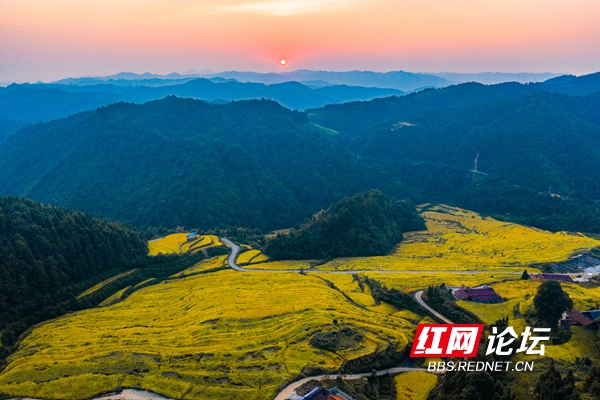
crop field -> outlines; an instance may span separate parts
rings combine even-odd
[[[114,276],[88,289],[80,294],[76,297],[78,299],[93,293],[105,286],[111,283],[136,271],[136,269],[131,270]]]
[[[203,235],[196,239],[188,242],[187,239],[187,233],[175,233],[156,240],[151,241],[148,243],[149,251],[149,255],[154,256],[161,254],[176,254],[189,252],[195,252],[212,247],[222,246],[223,245],[217,236],[213,235]]]
[[[155,281],[155,278],[149,278],[133,286],[134,289],[143,286],[152,282]]]
[[[239,255],[236,260],[236,263],[241,265],[245,264],[258,263],[262,263],[268,260],[268,256],[262,254],[260,250],[253,249],[244,252]]]
[[[373,273],[366,273],[365,275],[380,282],[390,289],[395,289],[406,292],[412,292],[426,288],[429,286],[438,286],[442,284],[458,287],[462,285],[473,287],[486,284],[508,280],[516,280],[520,275],[494,272],[473,274],[437,273],[399,273],[395,274],[377,273]]]
[[[223,255],[221,256],[214,257],[204,260],[203,260],[189,268],[179,273],[172,275],[171,278],[180,277],[184,277],[190,275],[196,274],[205,271],[210,270],[224,266],[226,263],[227,255]]]
[[[111,305],[121,300],[125,291],[126,291],[131,287],[129,286],[127,287],[122,289],[118,291],[99,304],[100,307],[103,307]]]
[[[124,300],[109,306],[94,308],[67,315],[36,328],[9,358],[7,367],[0,376],[0,388],[10,396],[21,397],[82,399],[116,388],[118,379],[122,386],[146,389],[174,398],[226,399],[266,399],[274,395],[283,378],[289,381],[308,365],[336,370],[344,360],[358,357],[386,347],[392,342],[402,349],[414,335],[414,325],[399,316],[388,316],[357,307],[323,280],[313,276],[287,273],[257,274],[225,270],[207,274],[196,275],[139,289]],[[308,344],[314,333],[338,329],[348,327],[362,334],[365,339],[358,346],[335,353],[314,348]]]
[[[375,301],[372,296],[370,289],[367,285],[364,285],[362,290],[351,274],[328,274],[320,273],[314,275],[333,283],[338,289],[339,289],[356,303],[362,306],[368,307],[375,306]]]
[[[391,255],[378,257],[339,258],[323,265],[318,269],[363,270],[376,270],[380,269],[403,270],[505,270],[515,267],[522,267],[534,263],[563,261],[576,253],[600,246],[600,241],[580,234],[571,234],[563,232],[553,233],[511,223],[503,222],[469,211],[446,206],[424,206],[421,214],[426,221],[427,231],[405,233],[403,240]]]
[[[416,371],[406,372],[394,377],[397,394],[396,400],[426,400],[432,389],[436,386],[438,379],[436,375],[425,372]]]
[[[244,266],[244,268],[249,269],[254,269],[277,270],[304,270],[308,271],[312,267],[311,260],[286,260],[280,261],[254,263]]]

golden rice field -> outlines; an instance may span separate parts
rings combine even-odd
[[[223,245],[217,236],[213,235],[203,235],[194,240],[188,242],[187,237],[188,233],[175,233],[153,241],[148,242],[149,252],[149,256],[155,256],[159,254],[176,254],[190,252],[195,252],[212,247],[222,246]]]
[[[77,296],[76,298],[79,299],[83,297],[93,293],[105,286],[111,283],[136,271],[136,269],[131,270],[114,276],[88,289]]]
[[[100,307],[103,307],[108,306],[120,301],[122,299],[123,295],[131,286],[122,289],[118,291],[99,304]]]
[[[156,280],[154,279],[156,278],[149,278],[133,286],[134,289],[150,283]]]
[[[513,267],[520,267],[534,263],[562,261],[575,253],[600,246],[600,241],[580,234],[571,234],[563,232],[553,233],[506,222],[502,222],[489,217],[484,217],[474,212],[447,206],[424,206],[421,214],[426,221],[427,231],[405,233],[403,240],[391,255],[378,257],[339,258],[317,268],[322,269],[361,270],[446,270],[451,269],[464,270],[507,269]]]
[[[357,281],[349,274],[332,274],[321,273],[313,275],[333,283],[335,286],[347,295],[356,303],[362,306],[368,307],[375,306],[375,301],[372,296],[370,289],[367,285],[363,285],[363,289],[360,288]]]
[[[123,386],[150,390],[172,398],[221,399],[271,399],[281,382],[281,365],[285,365],[284,378],[288,381],[307,366],[318,366],[334,370],[340,367],[343,360],[365,355],[394,343],[402,349],[412,337],[415,327],[401,316],[390,316],[357,307],[319,277],[288,273],[258,274],[224,270],[207,274],[195,275],[138,289],[124,300],[109,306],[90,309],[65,316],[38,327],[22,342],[18,350],[9,357],[7,367],[0,376],[0,388],[11,396],[19,397],[83,399],[116,387],[118,379]],[[314,333],[348,326],[362,333],[365,339],[359,346],[336,353],[313,348],[307,343]]]
[[[171,276],[171,278],[182,277],[195,274],[224,266],[226,263],[227,255],[223,255],[215,257],[203,260],[195,264],[189,268],[181,272],[175,274]]]
[[[282,270],[280,271],[289,270],[305,270],[307,271],[311,269],[314,261],[310,260],[285,260],[283,261],[264,262],[254,263],[243,266],[246,269],[254,269],[277,270]]]
[[[270,258],[264,254],[259,250],[253,249],[244,252],[238,255],[236,262],[239,266],[240,265],[255,263],[262,263],[268,260]]]
[[[433,273],[397,273],[391,274],[390,273],[365,273],[364,275],[380,282],[385,286],[391,289],[395,289],[406,292],[412,292],[426,288],[429,286],[438,286],[443,283],[447,286],[459,286],[463,285],[471,287],[509,280],[518,280],[519,274],[512,274],[496,272],[489,272],[473,274],[465,273],[445,273],[441,272]]]
[[[438,379],[436,375],[430,373],[418,371],[413,371],[409,372],[405,372],[394,377],[397,393],[396,400],[426,400],[432,389],[436,386]]]

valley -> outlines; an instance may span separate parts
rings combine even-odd
[[[85,399],[122,387],[147,390],[169,398],[234,399],[284,399],[276,396],[282,385],[313,376],[342,372],[352,378],[367,366],[383,371],[392,367],[394,373],[423,369],[419,364],[396,368],[403,350],[412,341],[416,323],[431,321],[432,315],[411,298],[412,294],[430,286],[445,285],[449,287],[491,285],[508,301],[498,304],[481,304],[458,301],[457,305],[471,311],[487,324],[508,316],[514,326],[524,326],[524,320],[513,313],[514,308],[526,313],[539,282],[518,280],[523,268],[536,273],[535,262],[562,261],[575,253],[597,247],[600,242],[585,236],[540,231],[483,217],[473,212],[451,207],[426,205],[419,208],[427,226],[427,231],[405,233],[406,238],[389,256],[336,260],[320,265],[305,261],[269,261],[265,255],[226,239],[203,234],[186,243],[187,233],[174,234],[149,242],[150,252],[156,258],[160,252],[195,252],[198,244],[228,246],[230,255],[206,259],[160,283],[140,282],[140,288],[132,291],[126,286],[97,307],[72,313],[40,325],[25,336],[0,376],[0,388],[10,396],[50,399],[70,398]],[[566,344],[548,347],[548,355],[571,363],[577,355],[600,360],[600,354],[595,347],[584,347],[591,333],[574,327],[573,338]],[[348,329],[360,338],[358,342],[329,348],[315,347],[314,336]],[[600,301],[599,289],[566,284],[565,288],[580,309]],[[386,303],[375,297],[371,281],[407,294],[405,307]],[[453,250],[459,246],[461,253],[480,257],[480,265],[462,262],[459,269],[453,267]],[[299,265],[297,269],[278,269],[279,265]],[[445,260],[445,266],[430,261],[438,258]],[[374,354],[380,360],[373,365]],[[121,274],[110,279],[119,281]],[[418,253],[423,259],[413,260]],[[258,256],[258,263],[249,262]]]

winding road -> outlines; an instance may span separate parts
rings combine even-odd
[[[297,273],[304,272],[330,274],[346,274],[369,273],[398,274],[398,273],[421,274],[439,273],[450,274],[471,274],[492,273],[496,273],[520,275],[523,272],[516,272],[513,270],[432,270],[380,270],[373,269],[367,270],[341,270],[295,269],[278,270],[270,269],[246,268],[241,267],[236,264],[235,261],[240,250],[240,247],[227,238],[220,237],[221,241],[229,246],[232,250],[228,258],[228,263],[234,270],[242,272],[275,273]]]
[[[453,322],[439,313],[429,306],[423,301],[421,297],[423,293],[423,290],[416,292],[414,296],[416,301],[423,307],[425,308],[438,318],[446,323],[451,324],[453,324]]]
[[[275,273],[292,272],[297,273],[302,270],[275,270],[253,269],[242,268],[236,264],[236,259],[241,247],[226,238],[222,237],[219,239],[230,247],[231,252],[228,258],[228,263],[234,270],[244,272],[262,272]],[[488,272],[490,271],[424,271],[412,270],[408,271],[402,270],[387,270],[383,271],[371,270],[328,271],[326,270],[311,270],[312,273],[327,273],[348,274],[376,272],[379,273],[429,273],[433,272],[454,273],[467,273],[471,274]],[[337,374],[321,375],[304,378],[290,384],[277,394],[274,400],[285,400],[299,387],[312,380],[322,381],[325,380],[333,380],[337,378]],[[454,323],[427,305],[422,299],[423,290],[415,293],[414,297],[417,302],[441,320],[449,324]],[[415,371],[428,371],[424,368],[406,367],[397,367],[389,369],[374,372],[378,376],[389,374],[394,374],[402,372]],[[372,372],[367,373],[343,375],[345,380],[354,380],[366,377],[371,376]],[[519,274],[519,272],[507,271],[511,273]]]
[[[286,400],[288,396],[292,394],[298,387],[312,380],[322,381],[327,380],[334,380],[340,375],[334,374],[329,375],[322,375],[304,378],[292,383],[283,389],[273,400]],[[422,371],[427,372],[427,370],[423,368],[397,367],[375,372],[376,376],[386,375],[387,373],[394,374],[402,372],[417,371]],[[354,380],[370,376],[374,373],[370,372],[369,373],[353,374],[342,375],[345,380]]]

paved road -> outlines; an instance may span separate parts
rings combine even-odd
[[[249,269],[240,267],[235,263],[240,247],[227,238],[221,237],[220,240],[231,248],[231,252],[228,258],[229,265],[236,271],[249,272],[259,272],[276,273],[291,272],[298,273],[302,270],[277,270]],[[382,271],[372,270],[327,271],[325,270],[311,270],[312,273],[326,273],[349,274],[374,272],[381,273],[429,273],[433,272],[454,273],[467,273],[471,274],[488,272],[490,271],[419,271],[413,270],[409,271],[401,270],[386,270]],[[333,380],[337,378],[337,374],[331,375],[322,375],[305,378],[292,383],[286,387],[276,396],[274,400],[284,400],[290,395],[300,386],[311,380]],[[388,374],[394,374],[402,372],[415,371],[428,371],[423,368],[399,367],[383,370],[375,372],[377,376]],[[452,322],[427,305],[421,298],[423,291],[420,291],[415,294],[416,301],[439,318],[447,323],[452,324]],[[358,374],[348,374],[344,376],[345,379],[352,380],[370,376],[373,372]],[[515,274],[520,274],[520,272],[508,271]]]
[[[322,375],[305,378],[292,383],[283,389],[273,400],[285,400],[295,389],[311,380],[323,381],[324,380],[335,380],[338,376],[336,373],[331,375]],[[423,368],[397,367],[393,368],[375,372],[377,376],[385,375],[389,373],[392,374],[396,374],[401,372],[418,371],[423,371],[427,372],[427,370]],[[344,379],[349,380],[355,380],[364,377],[372,376],[372,371],[368,373],[354,374],[348,374],[344,376]]]
[[[423,290],[416,292],[414,296],[416,301],[422,306],[425,308],[437,317],[446,323],[451,324],[453,324],[453,322],[436,311],[429,306],[423,301],[421,297],[423,293]]]
[[[240,247],[227,238],[221,237],[220,240],[229,246],[232,250],[228,258],[228,262],[231,267],[237,271],[246,272],[271,273],[297,273],[304,272],[330,274],[346,274],[369,273],[373,273],[396,274],[400,273],[419,274],[441,273],[448,274],[470,274],[493,273],[499,273],[519,275],[523,272],[511,270],[465,270],[461,271],[449,270],[378,270],[374,269],[368,270],[319,270],[314,269],[276,270],[268,269],[246,268],[241,267],[236,264],[235,261],[239,253]]]

